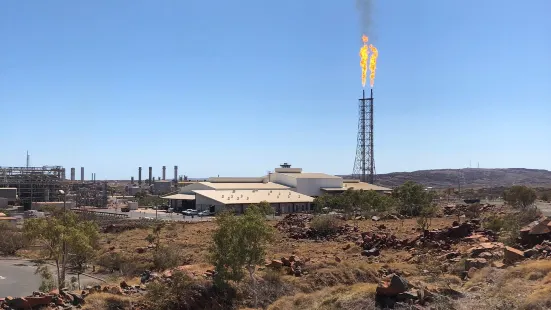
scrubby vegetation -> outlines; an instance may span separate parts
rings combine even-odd
[[[79,248],[70,240],[69,253],[87,253],[87,249],[93,249],[89,259],[66,261],[67,268],[79,266],[116,284],[123,280],[139,285],[145,273],[153,277],[142,284],[144,295],[122,296],[108,292],[96,293],[87,298],[85,308],[129,309],[137,306],[148,309],[376,309],[380,306],[376,291],[382,280],[389,275],[400,275],[410,283],[409,293],[423,295],[423,301],[416,302],[432,309],[475,309],[545,309],[551,306],[548,287],[551,283],[549,260],[522,262],[515,267],[487,267],[502,261],[503,249],[498,247],[491,250],[477,249],[482,243],[495,245],[499,241],[518,247],[518,229],[542,216],[539,210],[529,204],[511,205],[495,213],[491,207],[480,204],[466,205],[446,213],[436,203],[435,194],[418,184],[406,183],[387,196],[370,191],[348,191],[340,195],[316,198],[317,215],[296,216],[295,221],[276,230],[267,204],[249,208],[244,216],[223,213],[213,222],[189,223],[173,223],[130,221],[107,223],[91,220],[101,225],[83,226],[67,218],[75,231],[85,231],[84,235],[71,236],[68,230],[57,227],[63,217],[54,217],[39,223],[38,227],[49,227],[75,240],[85,240],[85,247]],[[471,232],[473,239],[465,240],[461,237],[450,241],[451,226],[471,227],[470,219],[481,222],[484,229]],[[47,234],[39,236],[28,226],[22,231],[13,228],[1,230],[19,234],[23,243],[28,239],[35,245],[45,245]],[[316,232],[316,238],[293,238],[289,231],[299,231],[310,229]],[[18,245],[14,253],[30,254],[32,250],[23,248],[27,243]],[[43,285],[49,289],[56,280],[51,277]],[[408,303],[396,304],[395,309],[409,309]],[[85,227],[94,227],[95,235]],[[482,252],[483,260],[476,256]]]

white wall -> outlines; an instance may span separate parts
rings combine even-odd
[[[278,173],[273,173],[270,178],[271,182],[277,183],[280,184],[294,188],[297,187],[297,179],[293,177],[286,175]]]
[[[191,184],[180,188],[179,191],[180,194],[196,194],[192,191],[197,190],[213,190],[213,188],[209,186],[205,185],[201,183],[194,183],[196,184]]]
[[[297,181],[296,191],[302,194],[315,197],[316,196],[321,196],[323,193],[320,188],[327,188],[342,187],[343,183],[342,178],[298,178]]]
[[[202,195],[198,194],[196,194],[196,209],[200,211],[204,210],[208,210],[211,205],[215,205],[215,212],[218,212],[224,209],[224,205],[219,202],[216,201]]]

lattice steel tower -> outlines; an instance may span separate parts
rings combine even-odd
[[[359,120],[358,125],[357,148],[353,172],[353,177],[363,182],[373,184],[375,180],[374,140],[373,139],[374,126],[373,119],[373,91],[371,88],[370,97],[365,99],[365,90],[363,90],[361,99],[359,99]]]

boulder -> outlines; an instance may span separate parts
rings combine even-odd
[[[488,264],[488,261],[486,259],[482,258],[470,258],[465,261],[465,270],[468,270],[473,267],[480,269],[484,267]]]
[[[403,278],[395,274],[390,274],[389,278],[379,284],[376,290],[376,294],[382,296],[396,296],[407,291],[408,289],[408,285],[407,281]]]
[[[513,263],[524,259],[524,252],[520,250],[507,246],[504,249],[504,263],[507,264],[513,264]]]
[[[269,267],[275,268],[279,268],[283,267],[283,262],[280,260],[272,260],[270,264],[269,263]]]
[[[501,269],[505,267],[505,264],[503,262],[495,261],[491,263],[492,267],[496,268]]]
[[[482,247],[478,246],[477,247],[473,247],[467,250],[467,252],[469,256],[474,258],[480,256],[478,255],[486,251],[486,249]]]
[[[365,250],[361,252],[361,255],[364,256],[368,257],[373,256],[378,256],[380,255],[380,251],[376,248],[373,248],[369,250]]]
[[[472,268],[469,268],[467,272],[467,276],[470,278],[473,278],[474,275],[478,269],[474,267],[470,267]]]
[[[416,291],[407,291],[406,292],[398,294],[396,297],[397,301],[400,302],[406,302],[410,300],[417,300],[419,297]]]
[[[123,295],[123,291],[121,287],[117,286],[111,286],[110,288],[109,286],[108,292],[112,294],[119,295]]]
[[[529,250],[524,251],[524,257],[529,258],[534,256],[540,253],[539,252],[537,249],[533,248],[531,249],[527,249]]]
[[[488,259],[493,257],[493,254],[489,252],[483,252],[479,254],[478,257],[481,258]]]
[[[12,308],[15,309],[31,309],[31,306],[26,298],[16,298],[6,297],[6,302],[7,306]]]
[[[287,267],[291,267],[291,261],[288,259],[284,257],[283,258],[282,256],[281,261],[283,265],[283,266]]]
[[[124,281],[120,282],[120,287],[124,289],[129,288],[129,285],[125,282],[127,281]]]
[[[452,252],[450,252],[446,254],[445,253],[445,258],[448,259],[450,259],[461,256],[461,253],[456,251]]]

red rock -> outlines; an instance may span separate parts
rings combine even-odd
[[[376,295],[391,296],[395,296],[401,293],[406,292],[408,288],[408,284],[406,280],[402,278],[395,274],[392,274],[389,279],[379,284],[376,290]]]
[[[335,261],[338,263],[342,262],[341,261],[341,259],[337,256],[335,256]]]
[[[506,246],[504,250],[504,263],[507,264],[511,264],[513,263],[524,259],[524,252],[520,250],[507,246]]]
[[[503,262],[495,261],[493,262],[492,263],[492,267],[496,268],[501,269],[505,267],[505,264]]]
[[[283,266],[283,262],[280,260],[272,260],[269,266],[269,267],[276,268],[281,268]]]
[[[14,299],[7,300],[6,304],[10,307],[16,309],[31,309],[31,306],[26,298],[12,298]]]
[[[287,267],[291,267],[291,261],[288,259],[284,257],[283,258],[282,256],[281,261],[283,265],[283,266]]]
[[[40,306],[45,306],[49,305],[52,301],[53,297],[52,295],[44,295],[46,296],[34,297],[27,297],[25,298],[30,306],[30,307],[34,308]]]
[[[117,295],[123,295],[123,291],[121,287],[116,286],[112,286],[111,288],[110,286],[109,293]]]

